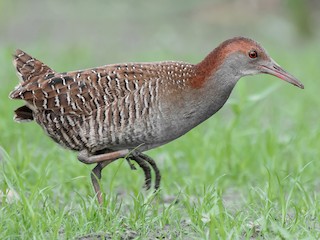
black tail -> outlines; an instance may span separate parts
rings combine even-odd
[[[13,112],[15,112],[14,119],[15,121],[20,122],[26,122],[34,120],[33,116],[33,112],[28,106],[24,105],[25,106],[20,107]]]

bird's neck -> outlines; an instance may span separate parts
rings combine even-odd
[[[224,73],[217,71],[215,75],[211,76],[212,79],[209,79],[205,85],[199,92],[198,104],[201,105],[203,110],[201,114],[201,121],[205,120],[214,114],[221,109],[228,99],[236,83],[239,79],[239,77],[232,75],[227,75]],[[228,81],[225,81],[227,77]]]
[[[203,121],[211,116],[219,110],[225,103],[229,97],[234,87],[241,76],[231,64],[226,60],[218,65],[215,65],[213,69],[208,67],[206,69],[206,75],[203,84],[200,88],[194,88],[194,93],[197,97],[192,98],[195,100],[194,105],[199,107],[199,109],[202,109],[199,115],[199,119]]]

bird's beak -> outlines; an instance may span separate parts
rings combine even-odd
[[[292,75],[286,71],[281,67],[273,60],[271,58],[271,61],[268,61],[268,63],[261,65],[261,72],[273,75],[296,86],[302,89],[304,89],[304,85],[297,79]]]

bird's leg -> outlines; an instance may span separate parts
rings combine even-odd
[[[134,154],[126,158],[129,162],[130,160],[130,159],[136,162],[141,167],[144,172],[145,176],[145,183],[144,188],[145,186],[146,190],[149,190],[151,186],[151,171],[150,167],[146,161],[142,158],[137,155],[138,154]]]
[[[121,150],[113,152],[94,155],[90,155],[86,152],[81,152],[78,156],[78,160],[86,164],[90,164],[97,163],[96,167],[92,170],[91,175],[92,182],[98,201],[101,206],[102,202],[102,196],[100,188],[99,181],[101,178],[101,170],[112,162],[118,159],[123,157],[127,160],[129,164],[131,169],[136,169],[134,165],[130,163],[130,159],[135,161],[141,167],[144,172],[145,176],[145,186],[147,190],[150,189],[151,183],[151,170],[150,165],[155,173],[155,192],[159,189],[161,179],[161,175],[159,170],[154,160],[148,156],[140,152],[136,151],[132,152],[129,156],[127,155],[131,152],[127,149]]]
[[[108,158],[106,159],[115,158],[120,158],[126,156],[129,152],[129,150],[119,150],[121,151],[109,152],[111,153],[96,154],[89,156],[88,152],[86,151],[80,152],[78,156],[78,160],[86,164],[99,163],[97,162],[106,161],[103,159]],[[135,166],[127,159],[129,165],[132,170],[136,170]]]
[[[102,204],[102,194],[100,189],[100,185],[99,181],[101,180],[101,173],[102,169],[108,165],[112,162],[116,160],[116,159],[109,161],[99,162],[96,166],[92,171],[91,174],[91,178],[92,182],[97,198],[98,201],[101,206]]]
[[[124,157],[129,153],[129,150],[127,149],[123,150],[121,150],[112,152],[94,155],[90,155],[86,152],[80,152],[78,156],[78,160],[86,164],[91,164],[96,163],[113,160]]]
[[[96,155],[89,156],[86,152],[81,152],[78,156],[78,160],[84,163],[89,164],[97,163],[96,167],[92,170],[91,175],[92,182],[98,201],[101,206],[102,204],[102,196],[99,183],[98,181],[101,179],[101,173],[102,169],[112,162],[118,159],[126,156],[129,152],[129,150],[120,150],[118,151]]]

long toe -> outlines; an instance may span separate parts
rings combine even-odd
[[[156,192],[159,189],[161,180],[161,176],[160,171],[157,166],[154,160],[148,156],[142,153],[139,153],[139,157],[140,157],[150,164],[150,165],[153,169],[155,173],[155,184],[154,186]]]
[[[137,163],[142,169],[144,171],[145,177],[145,182],[144,186],[148,191],[151,187],[151,169],[148,163],[144,159],[137,155],[133,155],[132,157],[131,155],[131,159]]]

